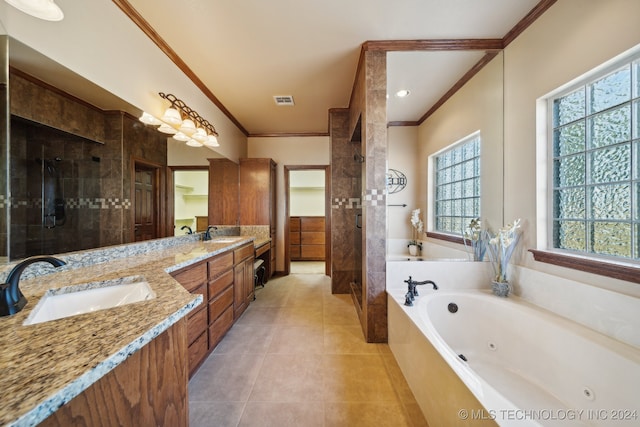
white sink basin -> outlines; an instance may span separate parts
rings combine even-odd
[[[235,242],[243,237],[221,237],[219,238],[215,238],[210,241],[213,243],[230,243]]]
[[[131,276],[122,278],[104,281],[87,283],[68,287],[50,290],[45,293],[23,324],[28,325],[35,324],[72,316],[125,305],[155,298],[155,294],[143,276]]]

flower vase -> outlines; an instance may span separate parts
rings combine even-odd
[[[492,281],[492,290],[494,294],[500,297],[506,297],[508,296],[511,289],[511,285],[507,282],[502,282]]]
[[[409,252],[411,256],[417,256],[418,250],[418,246],[416,245],[409,245],[408,248],[409,248]]]

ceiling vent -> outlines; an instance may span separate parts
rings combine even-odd
[[[273,97],[276,104],[276,105],[281,106],[294,106],[294,101],[292,96],[288,95],[283,95],[279,96],[275,96]]]

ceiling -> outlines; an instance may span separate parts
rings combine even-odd
[[[348,107],[362,45],[365,41],[443,39],[501,39],[538,4],[539,0],[328,0],[321,1],[266,0],[126,0],[205,85],[248,135],[327,133],[328,109]],[[395,52],[388,57],[388,88],[390,92],[403,88],[411,91],[410,96],[400,100],[388,94],[388,121],[417,121],[485,54],[481,51]],[[272,96],[293,95],[295,106],[276,106]]]
[[[435,50],[424,50],[427,41],[449,40],[459,44],[480,39],[501,40],[534,9],[542,10],[556,0],[354,0],[301,1],[297,0],[181,0],[111,0],[133,19],[169,56],[221,109],[247,136],[296,135],[326,135],[328,131],[328,109],[348,107],[363,45],[380,46],[387,51],[387,122],[417,123],[471,69],[486,55],[487,46],[472,50],[443,48]],[[12,47],[12,65],[24,70],[41,69],[36,75],[46,75],[50,85],[70,86],[70,93],[104,108],[117,108],[117,100],[92,99],[93,85],[88,82],[80,84],[69,76],[69,70],[56,70],[54,62],[43,63],[25,46]],[[295,106],[276,106],[273,96],[293,95]],[[393,95],[400,89],[409,89],[410,96],[400,99]]]

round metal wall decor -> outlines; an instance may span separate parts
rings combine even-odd
[[[387,180],[387,190],[388,194],[391,194],[399,192],[405,188],[407,183],[407,178],[402,172],[395,169],[388,169],[386,176]]]

